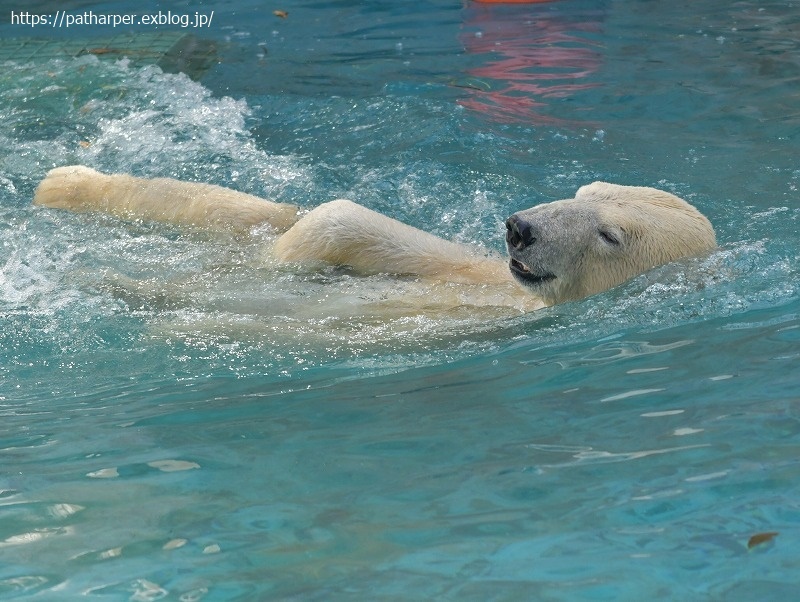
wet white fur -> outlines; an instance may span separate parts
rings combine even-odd
[[[36,190],[34,204],[77,211],[100,211],[128,219],[151,220],[213,228],[244,230],[266,222],[280,235],[272,251],[279,260],[289,262],[323,262],[346,265],[365,273],[412,274],[431,281],[484,285],[489,298],[494,290],[517,298],[516,305],[529,310],[590,295],[612,287],[655,266],[708,251],[716,245],[712,224],[692,206],[670,193],[651,188],[622,186],[600,182],[579,188],[575,198],[539,205],[516,214],[532,223],[538,234],[536,243],[522,250],[510,249],[510,255],[534,272],[555,276],[542,283],[516,282],[509,271],[507,260],[487,251],[445,240],[346,200],[329,201],[301,216],[293,205],[276,203],[214,185],[184,182],[166,178],[144,179],[126,175],[106,175],[81,165],[52,169]],[[612,233],[620,244],[610,246],[599,233]]]

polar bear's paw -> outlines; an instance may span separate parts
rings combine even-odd
[[[95,188],[104,175],[88,167],[77,165],[60,167],[51,170],[38,186],[35,193],[33,204],[50,207],[73,209],[81,209],[83,204],[91,195],[87,194],[91,188]]]

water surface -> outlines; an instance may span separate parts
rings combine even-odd
[[[213,27],[195,34],[218,43],[221,63],[199,80],[93,56],[45,63],[7,63],[0,74],[0,392],[0,558],[0,593],[5,599],[202,600],[410,600],[787,599],[794,592],[798,563],[798,368],[800,333],[798,290],[798,10],[779,2],[682,3],[562,1],[530,6],[482,6],[468,2],[285,2],[283,20],[257,2],[184,2],[186,12],[215,10]],[[406,315],[382,322],[363,310],[387,282],[336,269],[297,271],[264,263],[265,231],[245,240],[30,207],[35,186],[50,168],[73,162],[104,170],[211,182],[306,207],[343,196],[444,237],[502,250],[502,221],[517,209],[571,195],[595,179],[665,188],[693,202],[716,226],[720,248],[707,256],[664,266],[604,294],[534,313]],[[0,35],[90,36],[108,31],[25,31],[4,21]],[[122,12],[127,3],[83,3],[73,9]],[[117,286],[129,280],[144,283],[138,295]],[[753,534],[779,534],[748,549]]]

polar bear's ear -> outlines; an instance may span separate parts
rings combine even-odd
[[[620,186],[601,181],[597,181],[590,184],[580,187],[576,193],[575,198],[576,200],[587,201],[609,199],[615,196]]]

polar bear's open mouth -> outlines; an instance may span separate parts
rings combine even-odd
[[[513,258],[510,258],[509,267],[514,276],[528,283],[535,284],[540,284],[556,278],[555,274],[548,273],[541,275],[536,275],[523,263]]]

